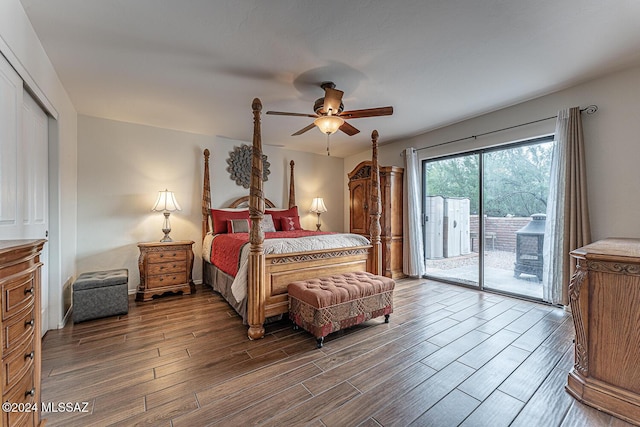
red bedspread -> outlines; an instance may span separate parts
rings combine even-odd
[[[249,233],[230,233],[217,235],[213,241],[210,262],[226,273],[235,277],[239,268],[240,254],[243,246],[249,242]],[[265,239],[276,238],[297,238],[317,235],[336,234],[331,232],[327,232],[303,230],[296,230],[292,231],[287,231],[269,232],[265,233]]]

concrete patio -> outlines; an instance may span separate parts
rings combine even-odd
[[[485,289],[490,289],[524,296],[535,299],[542,299],[543,294],[542,285],[534,275],[521,274],[519,278],[514,277],[515,253],[500,251],[487,251],[485,255],[485,272],[484,285]],[[453,281],[459,281],[473,286],[478,286],[478,253],[471,254],[448,258],[426,260],[427,264],[427,276]]]

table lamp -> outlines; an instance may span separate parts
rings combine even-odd
[[[316,228],[317,226],[317,231],[321,231],[320,214],[325,212],[328,210],[327,209],[324,203],[323,198],[318,197],[313,199],[310,211],[316,213],[317,215],[317,221]]]
[[[163,191],[159,191],[157,199],[151,211],[163,212],[165,218],[162,231],[164,232],[164,236],[159,242],[171,242],[173,241],[169,236],[171,229],[169,218],[171,212],[176,211],[180,211],[181,209],[175,197],[174,193],[166,189]]]

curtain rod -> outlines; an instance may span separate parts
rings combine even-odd
[[[427,147],[417,148],[416,151],[432,148],[457,142],[473,139],[491,134],[500,132],[544,121],[552,119],[557,118],[557,114],[549,117],[528,122],[487,132],[462,138],[449,141],[432,145]],[[598,109],[597,105],[590,105],[585,108],[581,109],[580,108],[580,112],[586,112],[586,114],[591,114],[595,113]],[[401,151],[401,155],[405,154]]]

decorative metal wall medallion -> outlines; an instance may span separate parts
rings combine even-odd
[[[228,164],[227,170],[230,174],[230,178],[235,181],[237,185],[241,185],[245,188],[250,188],[250,182],[252,163],[252,147],[248,145],[244,144],[239,147],[234,147],[234,151],[229,153],[230,157],[226,161]],[[263,154],[262,156],[263,168],[263,181],[267,181],[270,170],[269,171],[270,164],[267,160],[267,156]]]

